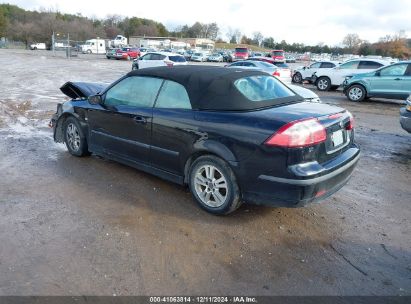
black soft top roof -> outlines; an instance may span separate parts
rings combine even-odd
[[[248,110],[261,108],[279,104],[279,103],[296,101],[302,98],[298,96],[295,96],[278,99],[255,102],[248,99],[235,88],[234,83],[237,79],[246,77],[260,75],[267,76],[267,74],[261,71],[210,66],[176,66],[172,67],[160,67],[135,70],[127,74],[127,76],[148,76],[162,78],[177,82],[185,87],[189,96],[193,109],[206,110]]]

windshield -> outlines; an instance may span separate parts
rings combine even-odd
[[[284,56],[284,52],[282,51],[274,51],[272,52],[273,56]]]
[[[235,87],[249,100],[253,102],[270,101],[267,105],[272,104],[272,100],[295,96],[295,94],[280,82],[274,77],[270,76],[248,76],[250,77],[240,78],[234,82]]]
[[[235,52],[240,53],[247,53],[248,51],[248,49],[246,48],[237,48],[236,47]]]

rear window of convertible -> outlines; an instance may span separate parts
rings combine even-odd
[[[271,76],[266,76],[260,75],[258,76],[251,76],[238,79],[234,83],[235,87],[239,90],[241,94],[251,101],[256,102],[260,102],[265,101],[285,98],[295,96],[294,93],[275,78]]]

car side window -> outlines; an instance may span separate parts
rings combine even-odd
[[[141,60],[151,60],[152,54],[147,54],[142,57],[141,56]]]
[[[162,79],[149,77],[143,77],[135,76],[133,77],[128,77],[124,79],[115,85],[107,91],[104,102],[104,105],[113,106],[123,105],[127,106],[140,107],[152,107],[159,90],[163,81]]]
[[[176,82],[172,81],[166,80],[163,85],[161,89],[155,105],[156,108],[180,109],[192,109],[189,97],[186,90],[184,86]]]
[[[357,69],[359,62],[360,61],[351,61],[340,65],[339,68],[342,69]]]
[[[335,64],[334,64],[330,62],[324,62],[321,64],[321,68],[331,68],[335,67]]]
[[[380,70],[380,76],[404,76],[408,66],[408,64],[395,64],[397,65],[393,65]]]
[[[371,61],[360,61],[358,69],[375,69],[379,68],[383,66],[383,64],[377,62]]]
[[[321,63],[317,62],[318,63],[314,63],[310,65],[310,68],[320,68]]]
[[[161,55],[157,54],[152,54],[150,60],[161,60]]]

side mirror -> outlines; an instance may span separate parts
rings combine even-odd
[[[93,105],[97,105],[102,103],[102,99],[101,95],[93,95],[88,97],[88,102]]]
[[[375,76],[381,76],[381,75],[380,71],[376,71],[375,74]]]
[[[303,69],[304,70],[308,69],[309,68],[304,66]]]

